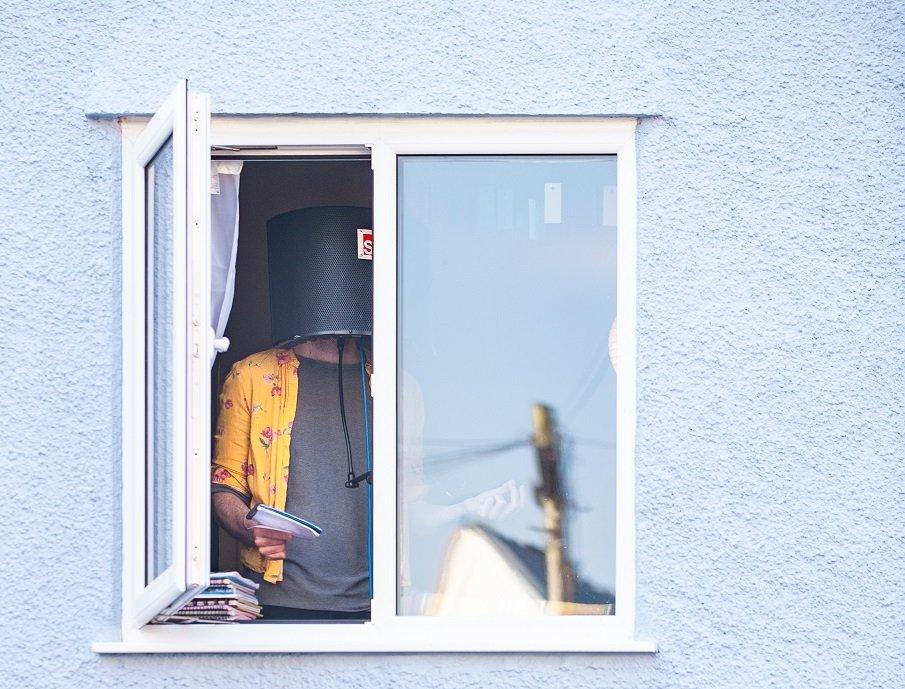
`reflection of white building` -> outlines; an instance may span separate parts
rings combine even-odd
[[[544,551],[535,547],[516,543],[482,526],[469,526],[458,529],[450,536],[442,556],[439,585],[435,594],[427,601],[426,614],[433,615],[478,616],[508,615],[536,616],[554,614],[587,615],[614,614],[612,593],[594,587],[580,580],[575,583],[575,602],[558,603],[547,601],[546,569]]]

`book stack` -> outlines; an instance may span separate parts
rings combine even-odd
[[[250,621],[261,617],[261,607],[256,597],[256,591],[260,585],[234,572],[215,572],[210,575],[210,585],[184,605],[167,619],[171,622],[197,622],[220,623]]]

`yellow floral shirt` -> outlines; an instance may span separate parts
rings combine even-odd
[[[291,349],[271,349],[250,356],[234,364],[224,383],[219,399],[219,411],[212,464],[212,482],[229,487],[250,498],[250,505],[263,504],[285,510],[289,475],[290,440],[298,393],[298,359]],[[263,573],[266,581],[276,583],[283,579],[283,561],[264,559],[255,547],[242,545],[240,549],[241,562],[254,571]]]

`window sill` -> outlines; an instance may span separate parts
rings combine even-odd
[[[437,633],[426,635],[419,628],[388,628],[371,623],[362,625],[332,624],[290,624],[263,625],[162,625],[145,627],[118,641],[97,641],[90,646],[93,652],[100,654],[194,653],[542,653],[657,653],[657,642],[620,638],[608,638],[583,631],[579,633],[550,634],[521,633],[517,627],[510,630],[475,628],[469,633]]]

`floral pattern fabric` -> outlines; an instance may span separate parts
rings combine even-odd
[[[251,507],[259,503],[285,510],[289,474],[290,442],[298,391],[298,359],[292,350],[271,349],[250,356],[234,364],[223,385],[219,400],[219,410],[211,472],[212,483],[225,485],[250,497]],[[241,561],[252,570],[263,573],[265,581],[276,583],[282,580],[283,561],[264,559],[255,547],[241,545],[240,550]]]

